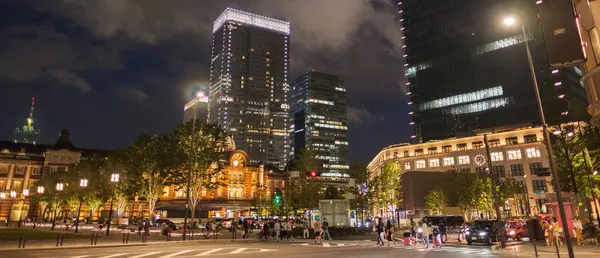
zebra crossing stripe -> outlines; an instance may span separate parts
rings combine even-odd
[[[119,253],[121,254],[116,254],[100,257],[101,258],[110,258],[120,256],[127,255],[127,253]]]
[[[195,250],[185,250],[183,251],[182,251],[175,253],[170,254],[159,257],[161,258],[168,258],[173,257],[186,253],[194,251]]]
[[[323,247],[330,247],[332,246],[328,243],[330,242],[324,242],[322,243]]]
[[[146,253],[134,256],[128,257],[131,258],[139,258],[152,255],[157,254],[162,252],[149,252],[151,253]]]
[[[217,252],[223,249],[221,248],[215,248],[217,249],[212,249],[201,253],[195,256],[204,256],[212,253]]]
[[[231,254],[235,254],[240,253],[247,249],[248,248],[239,248],[231,252],[229,253]]]

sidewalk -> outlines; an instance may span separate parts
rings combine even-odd
[[[527,242],[522,245],[509,246],[500,252],[517,256],[522,256],[535,257],[535,253],[534,244],[531,242]],[[600,245],[586,245],[584,246],[573,246],[574,252],[576,256],[593,257],[600,257]],[[556,246],[547,247],[545,242],[541,242],[537,241],[536,246],[539,257],[556,257]],[[561,257],[568,257],[568,253],[567,249],[566,244],[564,244],[558,248]]]
[[[0,240],[0,251],[33,250],[58,249],[65,248],[96,248],[107,247],[134,246],[176,244],[186,243],[192,241],[200,243],[204,242],[207,243],[243,242],[258,240],[254,238],[243,239],[239,233],[237,239],[232,239],[232,232],[222,232],[218,234],[217,239],[211,238],[206,240],[204,236],[195,231],[191,241],[189,233],[186,241],[182,241],[182,233],[172,233],[170,240],[167,240],[167,236],[163,236],[158,233],[151,233],[147,238],[145,243],[142,242],[142,236],[135,233],[129,233],[119,230],[111,231],[111,236],[105,236],[105,232],[98,232],[98,238],[92,241],[92,232],[79,233],[78,235],[88,236],[84,238],[64,238],[61,247],[60,238],[57,245],[57,239],[37,240],[29,240],[25,241],[25,248],[19,249],[19,240]]]

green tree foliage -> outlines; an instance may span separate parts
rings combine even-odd
[[[311,150],[306,149],[302,149],[296,157],[296,159],[293,163],[298,171],[304,172],[313,171],[317,171],[319,166],[318,164],[318,160],[315,158],[316,154]]]
[[[202,198],[203,192],[209,193],[224,185],[220,168],[218,165],[219,158],[223,155],[223,148],[226,142],[227,133],[217,124],[200,121],[193,124],[193,120],[181,125],[172,132],[168,138],[171,141],[169,145],[171,155],[168,172],[166,176],[169,182],[176,186],[176,190],[188,191],[187,184],[189,172],[190,176],[189,201],[193,223],[196,207]]]
[[[379,208],[383,208],[386,213],[390,207],[392,208],[391,212],[394,212],[396,207],[402,202],[403,198],[401,194],[401,178],[402,170],[400,166],[397,162],[390,162],[385,165],[381,174],[374,177],[369,186],[370,187],[369,191],[372,191],[372,199]]]
[[[259,216],[267,215],[268,210],[270,202],[268,196],[268,187],[264,185],[257,184],[253,186],[254,190],[252,200],[252,206],[256,208]]]
[[[441,215],[448,203],[448,198],[447,200],[446,192],[442,189],[436,189],[429,192],[425,199],[426,203],[426,207],[428,208],[436,211],[438,215]]]
[[[458,206],[465,215],[471,215],[474,210],[479,214],[484,214],[489,216],[494,210],[493,201],[493,196],[491,192],[491,180],[488,178],[475,177],[468,174],[459,175],[454,183],[456,184],[456,192]]]
[[[290,196],[290,205],[293,210],[304,209],[316,209],[319,205],[319,201],[323,199],[323,194],[321,194],[321,184],[315,182],[304,178],[301,178],[296,180],[291,181],[288,187],[288,191]]]
[[[342,192],[336,187],[332,185],[328,185],[325,191],[325,199],[343,199],[342,196]]]

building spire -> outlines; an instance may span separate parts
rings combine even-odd
[[[31,107],[30,111],[29,116],[27,119],[27,124],[29,128],[33,123],[34,122],[33,117],[35,109],[35,99],[32,95],[32,100]]]
[[[33,96],[31,99],[31,106],[29,115],[26,120],[26,124],[21,127],[17,127],[13,133],[14,141],[16,142],[31,143],[35,144],[35,140],[41,131],[35,129],[34,124],[34,119],[35,103],[35,99]]]

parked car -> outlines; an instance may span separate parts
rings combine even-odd
[[[162,227],[167,226],[173,230],[177,230],[179,228],[176,224],[171,221],[167,219],[158,219],[154,221],[154,226],[158,226]]]
[[[467,244],[470,245],[474,242],[487,244],[488,245],[492,245],[492,243],[498,241],[497,236],[497,224],[502,222],[495,220],[476,220],[468,230],[465,234],[466,236]]]
[[[513,221],[508,221],[505,225],[505,231],[507,238],[511,238],[515,240],[520,241],[525,237],[529,237],[528,229],[526,221],[520,220],[511,220]]]

